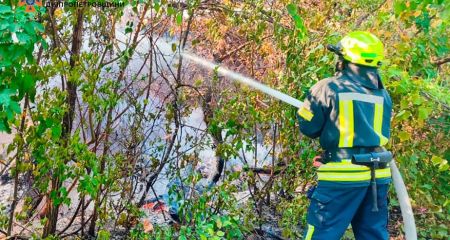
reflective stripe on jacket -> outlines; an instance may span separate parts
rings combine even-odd
[[[350,159],[345,159],[340,162],[330,162],[326,164],[321,165],[317,170],[318,180],[326,181],[347,182],[370,181],[371,177],[370,169],[366,166],[352,164]],[[376,178],[387,178],[391,177],[391,173],[389,167],[382,169],[375,170]]]
[[[388,93],[383,87],[376,68],[364,67],[353,64],[347,63],[344,70],[334,77],[321,80],[311,88],[302,108],[298,109],[298,117],[300,124],[300,132],[312,138],[320,137],[320,144],[324,150],[334,150],[339,148],[370,147],[384,146],[388,141],[390,136],[390,121],[392,109],[392,102]],[[330,181],[370,181],[369,167],[351,164],[350,160],[345,161],[325,164],[318,169],[319,180]],[[375,171],[377,178],[385,178],[390,177],[390,169],[386,168]]]

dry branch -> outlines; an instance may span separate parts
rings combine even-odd
[[[450,56],[448,56],[446,57],[433,59],[432,58],[431,63],[437,65],[438,67],[446,63],[450,62]]]

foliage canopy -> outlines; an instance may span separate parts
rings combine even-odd
[[[279,227],[281,236],[299,239],[308,201],[302,193],[315,181],[310,159],[320,151],[318,143],[299,135],[293,108],[245,87],[239,87],[214,73],[207,73],[174,56],[181,49],[187,49],[257,79],[300,100],[314,83],[334,74],[334,56],[325,50],[327,44],[336,42],[349,31],[368,30],[381,38],[386,48],[386,60],[381,68],[383,80],[394,101],[393,129],[388,148],[393,150],[413,202],[420,239],[448,239],[450,218],[449,151],[450,2],[443,0],[379,0],[329,1],[303,0],[183,1],[150,0],[130,2],[127,6],[114,8],[58,7],[38,8],[37,13],[27,13],[13,1],[0,1],[0,130],[14,135],[14,141],[8,145],[5,160],[0,159],[0,175],[10,172],[14,179],[14,190],[9,215],[5,205],[0,207],[0,234],[19,236],[23,234],[45,238],[92,235],[104,240],[119,233],[130,238],[233,239],[264,232],[263,227],[270,223]],[[204,151],[210,151],[215,173],[211,179],[220,183],[202,193],[190,190],[174,190],[182,219],[179,226],[157,226],[152,233],[146,233],[140,221],[144,200],[154,192],[160,178],[178,179],[189,189],[195,189],[201,178],[195,171],[186,171],[202,164]],[[393,213],[391,221],[391,234],[399,237],[402,231]],[[66,226],[57,225],[61,211],[72,219]],[[14,221],[26,226],[41,226],[25,234]],[[192,126],[188,120],[200,113],[199,126]],[[250,194],[245,202],[237,198],[242,191]],[[243,165],[241,170],[229,166],[236,161]],[[391,206],[394,214],[398,204],[393,196]],[[67,213],[67,206],[77,210]],[[269,175],[259,173],[268,169]]]

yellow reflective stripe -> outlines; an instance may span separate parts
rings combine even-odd
[[[329,163],[321,165],[318,169],[318,171],[369,171],[370,169],[366,166],[353,164],[348,162],[329,162]]]
[[[311,240],[312,238],[313,232],[314,234],[314,226],[309,224],[308,223],[308,228],[307,233],[305,239],[306,240]]]
[[[329,181],[366,181],[370,180],[371,176],[370,175],[370,171],[365,171],[367,172],[358,172],[354,173],[342,172],[317,172],[318,180]]]
[[[382,169],[377,169],[375,172],[376,179],[377,178],[384,178],[391,177],[391,172],[389,167]]]
[[[314,115],[314,114],[304,107],[301,107],[298,111],[299,116],[300,116],[306,120],[310,122]]]
[[[368,170],[361,172],[341,172],[337,169],[333,172],[324,171],[324,166],[328,165],[329,163],[321,166],[317,172],[318,178],[318,180],[329,181],[367,181],[371,179],[370,170]],[[391,172],[389,167],[382,169],[378,169],[375,171],[375,175],[377,179],[382,178],[386,178],[391,177]],[[367,170],[368,168],[364,166],[361,167],[365,167]]]
[[[353,147],[354,130],[354,126],[353,101],[351,100],[342,100],[344,101],[339,100],[339,130],[340,132],[339,147]]]
[[[380,139],[380,146],[381,146],[385,145],[388,141],[388,139],[382,135],[382,131],[383,113],[383,104],[375,104],[374,121],[374,130],[379,137]]]

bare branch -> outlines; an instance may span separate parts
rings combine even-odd
[[[444,64],[450,62],[450,56],[445,57],[441,58],[436,58],[431,60],[431,63],[437,65],[439,67]]]

